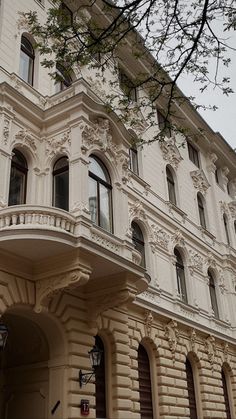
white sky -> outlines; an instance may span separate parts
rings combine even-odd
[[[231,63],[228,69],[224,67],[221,71],[222,76],[229,76],[231,80],[229,85],[235,93],[231,93],[229,96],[224,95],[221,91],[211,88],[206,92],[200,93],[198,86],[185,77],[184,81],[178,83],[183,92],[188,96],[196,96],[196,103],[206,105],[216,105],[219,109],[215,111],[207,110],[208,111],[199,110],[199,112],[213,130],[220,133],[233,149],[236,149],[236,51],[230,52]],[[230,38],[230,43],[232,47],[236,48],[236,31]],[[212,64],[212,71],[216,68]]]

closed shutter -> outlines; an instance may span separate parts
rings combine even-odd
[[[224,396],[225,406],[226,415],[227,419],[231,419],[230,410],[229,400],[227,388],[226,378],[223,369],[221,373],[222,375],[223,392]]]
[[[95,345],[102,351],[103,351],[100,365],[96,370],[95,374],[96,382],[96,418],[106,418],[106,397],[105,376],[105,364],[104,347],[103,343],[100,337],[96,335],[95,340]]]
[[[153,419],[152,396],[151,382],[150,373],[150,368],[149,359],[146,351],[142,345],[139,345],[138,352],[138,369],[139,385],[140,403],[140,407],[141,419]]]
[[[186,361],[186,369],[187,383],[188,397],[190,413],[190,419],[197,419],[197,412],[195,395],[194,380],[192,368],[190,363],[188,359]]]

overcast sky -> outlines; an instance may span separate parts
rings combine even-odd
[[[223,95],[221,91],[211,88],[205,93],[200,93],[199,89],[196,85],[196,83],[191,82],[185,76],[185,80],[178,84],[179,86],[187,96],[195,96],[197,103],[205,105],[216,105],[219,109],[215,111],[206,111],[200,110],[199,112],[214,131],[219,132],[234,150],[236,147],[236,51],[230,53],[231,63],[228,69],[224,67],[222,69],[222,76],[230,76],[231,81],[230,86],[235,93],[230,94],[229,96]],[[229,43],[236,49],[236,31],[234,36],[230,38],[231,42]]]

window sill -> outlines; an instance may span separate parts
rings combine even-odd
[[[199,230],[200,230],[203,236],[207,236],[209,238],[213,240],[216,240],[216,238],[213,234],[203,227],[201,226],[199,226]]]
[[[172,202],[168,201],[166,201],[166,203],[169,208],[169,212],[171,213],[175,212],[176,213],[180,216],[181,216],[184,221],[187,217],[187,214],[182,210],[174,204]]]

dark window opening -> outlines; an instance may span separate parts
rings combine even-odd
[[[192,144],[187,141],[188,150],[189,158],[198,168],[200,167],[199,160],[199,155],[197,150]]]
[[[15,149],[14,148],[11,164],[10,181],[8,206],[17,205],[26,204],[26,197],[27,175],[28,169],[26,160],[22,153]]]
[[[201,197],[200,193],[197,194],[198,210],[199,214],[200,224],[204,229],[206,229],[206,225],[205,212],[203,201],[202,197]]]
[[[69,168],[68,159],[67,157],[63,157],[56,161],[56,162],[53,169],[53,204],[55,207],[63,209],[67,211],[69,210]]]
[[[177,280],[178,292],[182,300],[183,301],[187,303],[187,293],[186,288],[185,273],[183,261],[179,251],[175,248],[174,253],[176,257],[176,272]]]
[[[208,270],[209,285],[209,289],[211,302],[211,307],[214,313],[214,316],[217,318],[219,318],[219,312],[218,308],[216,292],[215,283],[214,279],[210,271]]]
[[[134,173],[138,175],[139,175],[138,162],[138,152],[136,147],[132,147],[129,149],[129,153],[130,161],[129,159],[130,165],[130,170]]]
[[[29,40],[23,35],[22,34],[21,41],[20,61],[20,65],[19,74],[22,79],[28,83],[33,86],[34,61],[35,56],[33,47]]]
[[[120,87],[121,89],[128,98],[130,101],[137,102],[137,90],[134,83],[133,82],[123,71],[124,70],[119,69],[119,81]]]
[[[106,390],[105,369],[105,352],[103,343],[101,338],[97,335],[95,338],[95,344],[102,352],[101,362],[99,367],[95,369],[95,375],[96,407],[96,418],[106,418]]]
[[[174,179],[171,171],[167,166],[166,171],[167,183],[168,189],[169,201],[175,205],[176,205],[176,201],[175,184]]]
[[[146,266],[145,257],[145,245],[143,235],[141,230],[137,223],[133,222],[132,222],[131,226],[132,232],[132,241],[136,249],[140,252],[141,256],[141,266],[144,267]]]
[[[140,409],[141,419],[153,419],[152,393],[151,382],[150,369],[150,365],[148,356],[146,351],[144,347],[140,343],[138,350],[138,371],[139,385],[140,405]]]
[[[190,419],[198,419],[197,416],[197,409],[196,404],[195,393],[194,378],[191,364],[189,360],[187,358],[186,361],[186,369],[187,385],[188,397],[190,413]]]

